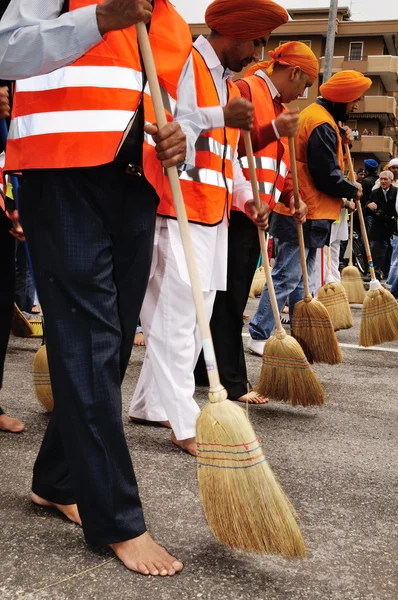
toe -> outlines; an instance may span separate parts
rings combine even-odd
[[[175,560],[172,564],[172,565],[176,572],[180,572],[184,567],[183,563],[181,561]]]
[[[136,568],[131,569],[133,570],[140,573],[144,575],[149,575],[150,573],[150,572],[147,565],[146,564],[141,562],[136,565]]]

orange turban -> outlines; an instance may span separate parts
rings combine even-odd
[[[361,73],[351,70],[345,70],[334,75],[325,83],[320,86],[320,93],[325,99],[332,102],[347,103],[352,102],[360,98],[364,93],[372,84],[372,80]]]
[[[258,69],[267,69],[268,73],[272,73],[275,63],[279,63],[283,65],[288,65],[293,67],[297,66],[314,81],[318,75],[319,71],[319,66],[317,58],[311,49],[305,44],[301,42],[293,41],[281,45],[274,50],[269,51],[270,61],[264,61],[256,64],[249,68],[245,76],[253,75]]]
[[[205,14],[205,21],[207,26],[212,30],[227,38],[237,40],[254,40],[265,36],[269,34],[275,29],[288,21],[288,14],[286,10],[271,0],[232,0],[214,0],[208,7]]]

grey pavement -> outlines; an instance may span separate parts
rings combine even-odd
[[[32,467],[48,418],[35,398],[31,371],[32,359],[41,342],[11,337],[4,386],[0,394],[0,403],[10,416],[19,416],[27,427],[21,435],[0,433],[0,532],[0,600],[61,600],[196,600],[398,600],[398,444],[397,409],[398,401],[398,343],[390,343],[372,351],[343,346],[344,366],[315,365],[315,370],[327,389],[327,403],[320,409],[293,408],[280,402],[250,408],[250,415],[270,464],[297,509],[308,550],[308,560],[294,560],[235,552],[225,548],[212,538],[203,515],[199,499],[194,458],[184,454],[171,444],[168,430],[129,424],[127,418],[128,408],[145,350],[136,349],[124,383],[124,417],[126,434],[136,470],[148,525],[153,536],[186,563],[183,573],[171,579],[147,578],[127,571],[109,550],[87,547],[79,526],[71,524],[50,510],[31,505],[29,494]],[[360,310],[354,309],[354,329],[337,334],[342,344],[358,344]],[[256,383],[261,367],[261,358],[247,354],[250,377]],[[198,388],[196,397],[201,405],[206,401],[206,388]],[[248,312],[254,314],[257,300],[250,300]]]

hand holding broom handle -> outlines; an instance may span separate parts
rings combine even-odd
[[[227,392],[221,385],[216,362],[213,344],[197,266],[191,239],[188,221],[177,170],[177,167],[169,167],[167,171],[177,216],[178,223],[188,269],[202,342],[210,388],[209,399],[213,402],[224,401],[227,397]],[[158,78],[146,27],[144,23],[137,23],[136,27],[139,45],[143,60],[159,129],[167,124]]]
[[[372,256],[369,243],[360,199],[357,199],[356,202],[357,209],[360,222],[361,230],[367,256],[371,278],[372,281],[377,281],[376,277],[373,264]],[[350,178],[351,182],[354,183],[356,182],[355,178],[355,174],[350,151],[348,143],[344,145],[347,160],[349,168]],[[351,220],[353,217],[351,214]],[[351,221],[352,226],[353,221]],[[351,226],[351,230],[353,229]]]
[[[286,337],[286,333],[282,325],[278,308],[271,272],[268,256],[268,250],[267,246],[268,238],[264,231],[258,228],[258,232],[261,251],[263,259],[263,263],[270,300],[278,336]],[[259,193],[251,139],[249,131],[244,131],[244,139],[250,174],[253,196],[256,208],[259,210],[261,206],[261,199]]]
[[[297,229],[300,252],[300,259],[301,263],[304,288],[304,301],[309,302],[313,299],[309,289],[309,284],[305,250],[305,245],[302,223],[297,223]],[[293,186],[295,206],[297,210],[300,206],[300,197],[296,161],[294,139],[295,138],[289,137],[289,148]]]

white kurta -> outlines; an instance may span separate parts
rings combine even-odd
[[[169,420],[177,439],[187,439],[195,436],[196,418],[200,410],[193,398],[195,385],[193,372],[201,349],[201,345],[188,273],[177,221],[157,216],[154,254],[149,282],[141,313],[141,320],[147,348],[144,363],[131,404],[129,414],[134,417],[154,421]],[[208,314],[210,320],[216,290],[226,290],[227,276],[228,224],[226,213],[222,222],[212,227],[195,224],[189,225],[203,293]],[[202,35],[195,43],[210,69],[222,106],[227,103],[227,79],[232,75],[224,69],[209,42]],[[243,175],[235,152],[233,162],[234,174],[233,205],[242,210],[246,201],[252,198],[251,187]]]

